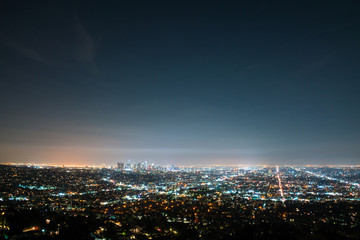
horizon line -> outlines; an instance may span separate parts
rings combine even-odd
[[[294,165],[288,164],[211,164],[191,165],[187,165],[165,164],[157,164],[157,166],[169,166],[174,165],[181,168],[197,168],[220,167],[235,167],[233,168],[240,167],[277,167],[275,166],[284,167],[291,167],[295,166],[300,167],[360,167],[360,164],[292,164]],[[111,168],[116,167],[116,164],[112,165],[108,164],[64,164],[40,163],[23,163],[3,162],[5,163],[0,163],[0,165],[21,166],[38,166],[47,167],[70,168]]]

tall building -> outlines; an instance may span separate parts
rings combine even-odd
[[[146,160],[144,162],[144,166],[145,170],[148,170],[148,164]]]
[[[124,170],[129,171],[131,171],[132,170],[131,165],[131,163],[129,159],[128,162],[125,166]]]
[[[117,169],[120,170],[124,170],[125,164],[122,162],[118,162],[117,165]]]
[[[136,168],[134,169],[138,170],[141,170],[141,163],[140,162],[136,164]]]

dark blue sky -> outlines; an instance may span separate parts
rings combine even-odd
[[[230,2],[184,1],[2,1],[0,12],[0,162],[15,162],[109,164],[128,160],[185,165],[220,164],[358,164],[360,157],[360,13],[360,4],[355,1],[317,1],[313,3],[302,1],[252,1],[237,3]]]

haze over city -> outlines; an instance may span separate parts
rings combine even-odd
[[[0,13],[0,163],[89,164],[114,164],[131,159],[134,163],[146,160],[150,163],[184,165],[241,165],[360,164],[360,99],[359,88],[360,71],[359,64],[360,58],[359,3],[352,1],[331,1],[311,3],[306,1],[217,3],[201,1],[197,2],[149,1],[139,4],[132,1],[79,1],[73,2],[41,1],[1,1]]]

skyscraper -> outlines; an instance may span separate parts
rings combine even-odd
[[[147,160],[144,161],[144,166],[145,170],[148,170],[148,167]]]
[[[122,162],[118,162],[117,165],[117,169],[120,170],[124,170],[124,168],[125,164]]]
[[[130,161],[129,159],[126,165],[125,164],[125,169],[123,170],[130,171],[132,170]]]

